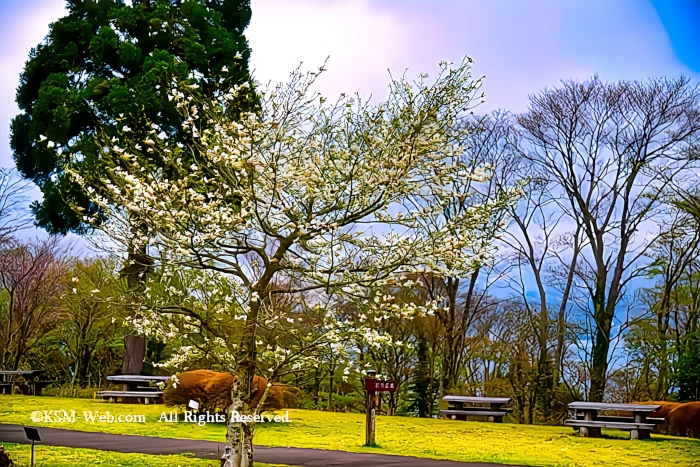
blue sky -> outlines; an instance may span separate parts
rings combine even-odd
[[[700,40],[700,1],[696,0],[651,0],[653,5],[670,39],[678,59],[696,72],[700,72],[700,48],[698,44]]]
[[[396,75],[408,67],[410,73],[433,72],[441,59],[458,61],[468,53],[475,61],[475,75],[486,74],[486,102],[482,111],[505,108],[518,112],[526,110],[528,94],[555,85],[562,79],[585,79],[597,72],[603,80],[636,79],[654,76],[675,76],[682,74],[700,79],[700,0],[282,0],[252,0],[253,19],[247,34],[253,50],[252,67],[260,81],[283,79],[301,60],[310,67],[317,67],[329,55],[328,72],[320,81],[320,90],[331,97],[343,92],[355,92],[380,98],[385,95],[389,67]],[[48,24],[64,13],[63,0],[0,0],[0,166],[12,166],[8,137],[10,119],[17,113],[13,98],[19,75],[30,49],[48,33]]]

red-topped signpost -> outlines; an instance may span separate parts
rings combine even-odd
[[[379,380],[375,379],[376,373],[374,370],[368,370],[366,380],[365,378],[364,383],[366,394],[366,446],[372,446],[376,445],[375,438],[376,400],[376,392],[394,392],[397,387],[397,382],[392,380]]]

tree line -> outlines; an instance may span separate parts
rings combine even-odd
[[[695,143],[698,127],[697,90],[686,78],[635,83],[571,82],[531,97],[530,111],[522,115],[500,113],[467,119],[460,123],[469,129],[462,156],[473,167],[490,167],[490,178],[467,183],[474,205],[495,197],[498,191],[523,181],[523,194],[517,202],[504,205],[490,221],[502,225],[493,260],[475,268],[467,277],[452,277],[431,273],[414,273],[401,285],[385,285],[371,293],[397,303],[424,306],[440,302],[434,314],[417,317],[366,318],[370,328],[390,337],[379,346],[338,341],[318,348],[314,369],[288,370],[278,378],[305,389],[307,406],[333,410],[360,410],[362,390],[357,375],[348,376],[349,363],[371,365],[383,375],[399,382],[399,392],[386,397],[384,408],[388,414],[435,415],[439,398],[447,392],[513,396],[519,420],[530,423],[560,418],[568,401],[606,399],[621,400],[697,399],[698,325],[698,245],[700,241],[697,219],[682,200],[692,191]],[[118,264],[106,258],[74,259],[58,240],[22,241],[13,236],[13,229],[26,225],[26,217],[18,217],[18,184],[7,172],[3,178],[3,243],[0,273],[3,290],[2,367],[55,365],[54,376],[60,381],[99,386],[107,375],[119,369],[127,308],[117,297],[128,293],[120,281]],[[215,287],[192,271],[176,280],[166,275],[167,290],[197,290],[203,300]],[[286,295],[276,306],[293,312],[319,306],[318,291]],[[371,312],[352,302],[332,301],[339,314],[354,319]],[[217,368],[204,353],[189,364]],[[448,214],[470,206],[457,204],[443,208]],[[303,332],[310,332],[309,322],[293,323]]]

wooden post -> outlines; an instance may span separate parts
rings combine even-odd
[[[366,410],[366,446],[372,446],[376,445],[376,405],[375,401],[376,397],[376,393],[373,391],[367,391]]]
[[[376,429],[376,418],[375,391],[373,390],[366,389],[366,441],[365,446],[372,446],[376,445],[376,435],[375,437]],[[368,369],[366,382],[369,380],[374,380],[376,372]],[[368,388],[367,382],[364,387]]]

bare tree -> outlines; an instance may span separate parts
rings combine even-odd
[[[507,206],[507,216],[511,223],[501,239],[501,246],[505,246],[501,253],[509,287],[519,296],[531,330],[537,341],[536,374],[536,396],[544,411],[548,413],[551,402],[552,390],[559,380],[566,326],[565,314],[569,306],[569,298],[573,282],[573,272],[581,247],[580,229],[573,233],[567,232],[567,215],[557,208],[557,192],[551,190],[548,174],[535,164],[522,157],[519,151],[523,132],[509,113],[498,112],[479,120],[486,137],[478,139],[480,154],[494,169],[493,182],[500,190],[524,182],[528,185],[518,203]],[[558,289],[562,298],[553,311],[549,292],[552,286]],[[533,281],[537,298],[532,298]],[[556,336],[556,343],[552,346],[552,336]]]
[[[67,260],[56,237],[41,241],[35,241],[25,244],[16,243],[0,252],[0,285],[6,293],[6,300],[0,308],[0,368],[16,369],[21,366],[23,358],[42,337],[52,329],[60,312],[60,297],[64,290],[64,282]]]
[[[16,177],[14,171],[0,167],[0,247],[8,245],[14,233],[29,226],[30,220],[26,206],[26,200],[24,196],[28,186],[27,182],[18,177]]]
[[[669,180],[682,176],[692,163],[687,151],[700,134],[699,91],[685,78],[607,84],[594,77],[586,83],[566,82],[560,87],[531,96],[529,112],[517,118],[524,131],[523,156],[547,173],[550,181],[563,195],[558,202],[559,207],[571,217],[584,236],[587,245],[580,256],[584,267],[580,272],[588,292],[587,311],[591,313],[592,336],[590,374],[590,400],[603,400],[606,383],[614,319],[629,282],[644,273],[650,263],[644,258],[657,239],[649,235],[643,236],[646,225],[660,212],[662,195],[669,187]]]
[[[427,199],[429,204],[441,205],[441,219],[457,219],[469,214],[476,205],[493,203],[499,205],[480,227],[485,232],[499,232],[508,214],[508,195],[516,183],[514,178],[500,179],[494,176],[494,169],[512,163],[513,155],[506,149],[509,126],[503,123],[510,117],[504,113],[497,113],[490,116],[469,117],[461,123],[468,130],[464,139],[459,142],[464,151],[454,156],[454,163],[465,167],[465,174],[474,174],[485,169],[491,173],[483,180],[466,175],[455,180],[450,188],[459,195],[446,197],[433,193]],[[465,362],[465,347],[468,341],[467,335],[478,314],[489,287],[495,282],[494,275],[500,277],[499,273],[490,263],[472,252],[465,250],[462,254],[474,258],[471,273],[466,277],[439,277],[435,275],[426,275],[423,280],[433,300],[444,300],[445,305],[436,315],[444,329],[441,389],[443,395],[456,388],[461,370]],[[486,250],[490,245],[492,235],[486,235],[481,250]],[[439,193],[443,187],[434,187],[434,191]]]

